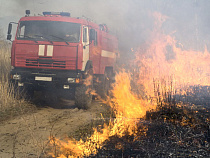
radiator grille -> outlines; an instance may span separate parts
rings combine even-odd
[[[49,59],[26,59],[26,66],[41,67],[49,67],[60,68],[64,68],[66,67],[66,63],[65,61],[61,61]]]

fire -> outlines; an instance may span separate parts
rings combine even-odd
[[[109,125],[105,124],[101,130],[94,129],[94,134],[85,141],[81,139],[80,141],[72,140],[68,140],[68,142],[63,142],[57,139],[51,140],[58,146],[62,148],[60,150],[62,154],[60,157],[67,157],[64,155],[68,154],[68,157],[74,156],[75,157],[80,156],[78,157],[86,156],[97,153],[97,149],[99,149],[102,147],[105,140],[112,136],[117,136],[122,137],[127,133],[135,135],[136,131],[136,125],[139,121],[139,119],[144,117],[147,111],[151,109],[156,107],[149,102],[138,98],[135,94],[132,93],[130,83],[130,74],[123,71],[116,75],[116,84],[115,84],[112,92],[113,94],[113,99],[111,99],[110,106],[113,108],[116,118],[114,121],[110,121]]]
[[[111,107],[115,110],[116,117],[118,117],[118,118],[122,116],[131,119],[135,119],[144,117],[146,113],[152,106],[147,100],[138,99],[138,97],[132,92],[131,87],[130,78],[131,78],[130,74],[125,72],[126,71],[123,71],[116,75],[116,83],[113,89],[114,98],[111,100],[114,102],[114,106]]]
[[[137,76],[138,83],[144,85],[145,91],[147,95],[153,97],[159,95],[164,95],[164,93],[169,92],[172,94],[182,93],[186,93],[186,91],[191,91],[190,86],[210,86],[210,53],[208,52],[206,46],[204,52],[191,50],[184,50],[183,46],[179,43],[170,35],[165,35],[161,30],[162,23],[168,18],[158,13],[154,13],[154,17],[156,17],[156,27],[152,33],[152,41],[147,42],[144,46],[139,47],[135,54],[136,58],[135,62],[138,68],[140,66],[140,70]],[[155,90],[158,93],[154,93]]]

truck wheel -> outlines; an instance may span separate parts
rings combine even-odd
[[[86,79],[87,81],[88,79],[91,80],[87,82],[89,82],[89,84],[85,84],[85,83],[75,88],[75,105],[80,109],[87,109],[89,105],[90,105],[92,100],[92,96],[91,91],[93,87],[93,81],[92,77],[93,71],[92,69],[89,69],[87,74]]]
[[[99,96],[104,99],[108,98],[107,97],[108,95],[109,97],[111,85],[112,81],[111,80],[113,73],[110,71],[105,71],[104,75],[100,76],[99,78],[99,82],[96,87],[96,91]]]

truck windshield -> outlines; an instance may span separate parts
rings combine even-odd
[[[44,41],[58,41],[71,42],[75,43],[80,41],[80,35],[81,25],[76,23],[65,22],[57,21],[21,21],[19,25],[17,36],[17,39],[20,40],[25,40]]]

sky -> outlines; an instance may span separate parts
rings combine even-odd
[[[84,16],[99,24],[102,23],[106,23],[112,32],[118,36],[121,49],[129,49],[132,47],[136,47],[150,38],[149,34],[154,26],[155,25],[154,20],[150,15],[154,12],[158,12],[169,17],[167,21],[163,25],[164,32],[168,33],[175,32],[174,35],[177,40],[185,45],[194,49],[203,48],[205,44],[210,45],[210,35],[210,13],[210,0],[138,0],[0,0],[0,25],[1,33],[6,37],[8,23],[12,21],[17,22],[20,17],[24,16],[27,9],[31,10],[31,15],[35,15],[42,14],[43,11],[65,11],[70,12],[73,17],[80,17]]]

